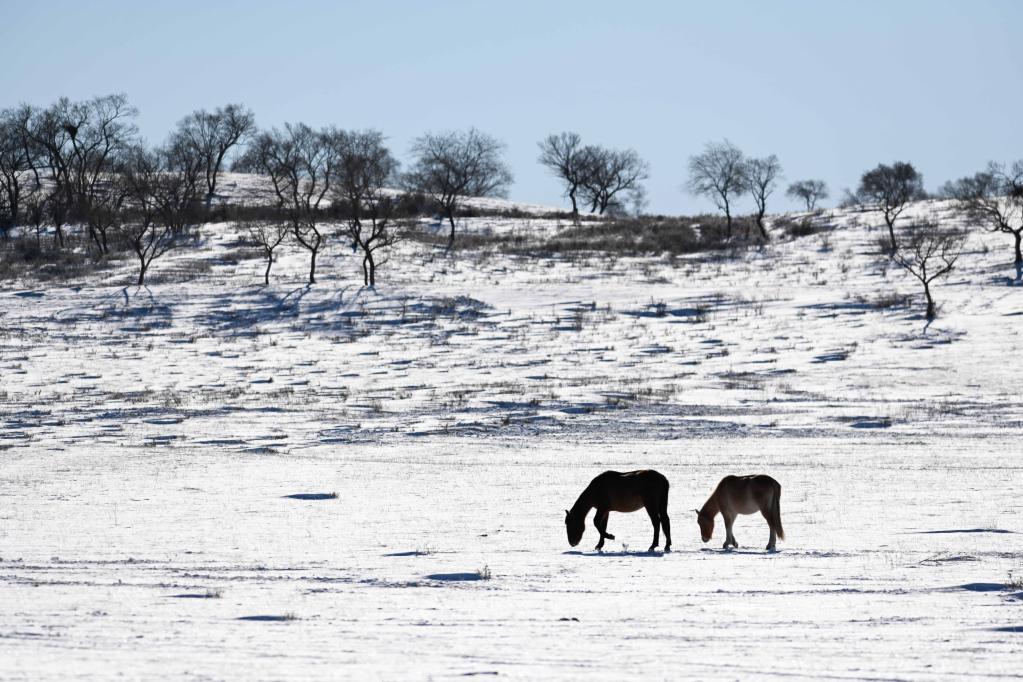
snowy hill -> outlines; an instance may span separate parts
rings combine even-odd
[[[975,230],[955,272],[934,288],[941,316],[927,325],[919,285],[878,251],[879,215],[832,209],[811,217],[817,233],[744,250],[682,256],[508,253],[492,248],[448,254],[415,240],[403,243],[381,269],[376,290],[362,288],[358,259],[336,238],[320,262],[318,284],[305,285],[305,254],[289,247],[263,288],[263,263],[232,224],[208,225],[202,246],[155,262],[149,287],[132,287],[132,261],[64,287],[6,283],[0,291],[0,499],[0,677],[31,668],[36,679],[91,675],[254,677],[365,676],[399,678],[494,673],[524,678],[614,677],[626,665],[641,676],[751,679],[781,675],[936,679],[1014,675],[1020,657],[1020,555],[1019,446],[1023,432],[1019,363],[1023,346],[1023,287],[1016,286],[1007,239]],[[671,479],[672,554],[645,554],[651,527],[645,514],[611,514],[609,552],[593,553],[594,528],[569,552],[561,512],[601,470],[654,467]],[[735,530],[743,549],[723,552],[723,531],[702,545],[693,514],[723,475],[763,472],[780,480],[787,541],[766,555],[767,528],[759,516],[740,517]],[[540,217],[463,219],[460,232],[511,233],[539,241],[571,225]],[[231,176],[222,190],[229,201],[247,201],[263,192],[249,176]],[[959,220],[942,201],[914,204],[905,219]]]
[[[274,201],[273,188],[268,177],[253,174],[228,172],[221,174],[216,199],[217,203],[233,205],[265,205]],[[487,198],[468,197],[463,200],[465,206],[479,210],[494,211],[515,211],[521,213],[541,215],[564,212],[563,208],[544,205],[527,203],[498,198]],[[329,204],[329,197],[324,200],[324,204]]]

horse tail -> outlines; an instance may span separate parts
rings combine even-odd
[[[770,524],[776,533],[779,539],[784,540],[785,536],[781,520],[780,505],[781,486],[776,484],[771,504],[770,513]]]
[[[670,484],[666,477],[663,479],[663,487],[658,509],[659,514],[667,516],[668,500],[669,492],[670,488]]]

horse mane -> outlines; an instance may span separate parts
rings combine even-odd
[[[568,515],[573,518],[579,515],[585,516],[594,505],[592,501],[592,483],[585,488],[571,508]]]
[[[712,518],[717,514],[720,509],[720,504],[718,500],[718,496],[724,482],[722,479],[715,488],[702,507],[697,510],[698,516],[702,517],[705,516]]]

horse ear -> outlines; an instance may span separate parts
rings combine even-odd
[[[566,519],[569,515],[570,517],[570,512],[566,509],[565,511],[566,515]]]
[[[694,508],[693,511],[698,515],[700,514],[700,510]]]

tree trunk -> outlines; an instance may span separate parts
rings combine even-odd
[[[453,247],[455,236],[455,224],[453,216],[453,209],[447,209],[446,214],[450,224],[450,230],[448,243],[447,250],[450,251]]]
[[[763,213],[760,213],[757,218],[757,224],[761,234],[765,242],[771,240],[766,230],[763,219]]]
[[[99,237],[98,233],[93,225],[89,225],[89,233],[91,238],[100,254],[103,252],[102,248],[102,244]]]
[[[371,288],[375,286],[375,273],[376,265],[371,251],[367,251],[365,256],[364,265],[368,265],[368,279],[367,283]]]
[[[147,270],[147,265],[144,259],[140,257],[140,270],[138,280],[136,285],[140,287],[144,285],[144,281]]]
[[[311,249],[310,267],[309,276],[309,284],[315,284],[315,269],[316,263],[317,249]]]
[[[897,244],[895,235],[894,230],[894,220],[886,218],[886,223],[889,231],[890,243],[891,254],[895,254],[897,251]]]
[[[12,226],[17,225],[19,220],[20,189],[17,179],[15,179],[13,186],[8,193],[9,199],[9,209]]]
[[[1015,255],[1014,264],[1018,266],[1023,263],[1023,252],[1021,252],[1021,242],[1023,242],[1023,230],[1014,232],[1015,244]]]
[[[265,271],[264,276],[264,284],[268,286],[269,284],[269,275],[271,270],[273,259],[273,253],[271,249],[266,252],[267,258],[267,262]]]
[[[732,236],[732,216],[731,216],[728,204],[726,203],[725,207],[726,221],[726,239],[731,240]]]
[[[579,216],[576,197],[576,191],[578,191],[574,188],[569,191],[569,197],[571,201],[572,205],[572,209],[573,219],[574,224],[578,225],[580,221]]]
[[[929,289],[929,283],[924,282],[925,294],[927,302],[927,307],[926,316],[928,320],[933,320],[936,315],[934,302]]]

